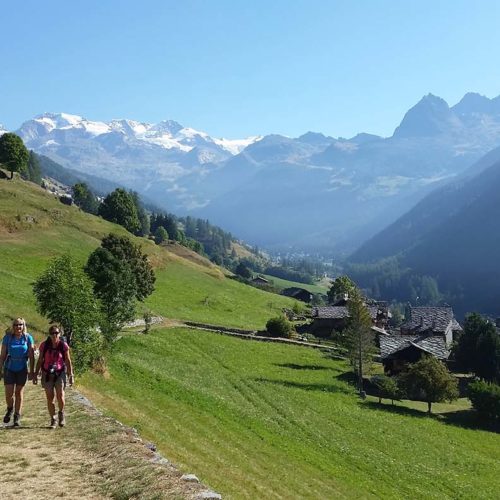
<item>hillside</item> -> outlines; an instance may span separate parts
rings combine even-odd
[[[34,299],[31,292],[31,284],[46,266],[48,261],[59,254],[70,253],[83,264],[89,255],[100,243],[100,238],[109,233],[129,234],[123,228],[83,212],[76,207],[63,205],[52,195],[36,185],[16,179],[12,181],[0,180],[0,321],[7,324],[13,316],[21,314],[27,317],[29,324],[39,330],[45,330],[47,321],[36,313]],[[246,286],[225,276],[221,269],[186,249],[179,255],[142,238],[136,238],[150,258],[157,274],[156,291],[148,300],[146,306],[151,308],[153,313],[170,318],[206,322],[235,327],[262,328],[269,317],[277,313],[283,307],[291,307],[292,300]]]
[[[149,336],[129,334],[121,338],[109,363],[109,377],[89,373],[83,379],[84,393],[113,416],[137,428],[145,438],[156,443],[163,454],[184,468],[195,470],[199,477],[227,499],[411,498],[415,499],[494,498],[500,486],[500,435],[476,427],[466,399],[452,404],[435,404],[436,418],[425,417],[425,403],[407,402],[379,405],[373,397],[361,402],[350,383],[348,363],[330,358],[327,353],[308,348],[243,340],[185,328],[163,329],[154,329]]]
[[[441,290],[453,300],[454,307],[462,314],[467,311],[477,310],[494,315],[500,314],[500,308],[497,298],[500,293],[500,269],[498,265],[498,254],[500,250],[500,237],[498,231],[498,219],[500,215],[500,149],[496,149],[469,170],[469,175],[430,194],[405,215],[365,244],[350,257],[351,262],[371,262],[390,257],[396,257],[402,267],[408,267],[420,274],[435,277]],[[489,168],[483,168],[487,162]]]
[[[498,434],[479,428],[466,400],[452,405],[435,405],[436,418],[424,418],[425,404],[405,401],[394,406],[376,404],[372,397],[363,402],[356,397],[345,362],[332,359],[327,353],[309,348],[243,340],[199,330],[157,327],[148,335],[124,331],[109,357],[105,374],[90,372],[77,379],[78,387],[107,415],[135,428],[183,472],[192,472],[227,498],[323,498],[398,497],[427,498],[430,487],[438,498],[455,498],[460,495],[492,498],[499,487],[500,465]],[[82,262],[104,234],[111,231],[125,233],[124,229],[65,205],[35,185],[17,179],[0,182],[0,319],[6,327],[14,315],[23,314],[39,339],[48,322],[36,314],[30,285],[51,257],[69,251]],[[68,479],[80,497],[102,498],[188,498],[197,492],[179,483],[179,471],[168,475],[149,461],[152,455],[142,447],[130,449],[126,444],[137,443],[135,433],[83,409],[70,397],[67,428],[46,437],[47,449],[80,462],[83,472]],[[198,263],[137,237],[157,271],[156,290],[146,304],[157,314],[170,318],[257,328],[291,300],[257,290],[225,277],[218,267],[206,262]],[[7,434],[8,445],[1,459],[10,464],[14,448],[23,471],[30,466],[30,480],[41,485],[56,464],[38,448],[40,440],[23,439],[27,432],[34,436],[45,414],[41,395],[31,386],[27,394],[26,429]]]

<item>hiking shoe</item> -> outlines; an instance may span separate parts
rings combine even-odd
[[[56,427],[56,419],[55,415],[53,416],[51,416],[50,425],[49,427],[52,429],[55,429]]]
[[[14,417],[13,426],[15,427],[19,427],[20,425],[20,414],[16,413],[14,413]]]
[[[65,425],[65,418],[64,413],[63,411],[59,411],[58,414],[58,422],[60,427],[64,427]]]
[[[3,421],[5,424],[9,423],[13,412],[13,408],[7,408],[7,409],[6,413],[3,419]]]

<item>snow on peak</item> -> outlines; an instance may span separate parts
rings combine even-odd
[[[114,119],[108,122],[89,120],[81,116],[67,113],[53,113],[47,112],[37,116],[31,121],[25,123],[24,130],[26,136],[32,139],[50,135],[53,130],[79,130],[87,136],[97,136],[113,132],[122,134],[129,139],[142,141],[168,149],[177,149],[186,153],[197,147],[215,147],[233,155],[238,154],[249,145],[260,140],[263,136],[256,136],[243,139],[232,140],[223,138],[215,139],[206,133],[189,127],[185,127],[173,120],[164,120],[153,124],[127,119]],[[34,128],[31,124],[36,124]]]
[[[215,144],[216,144],[225,150],[234,155],[238,154],[245,149],[249,145],[259,141],[264,137],[260,135],[258,136],[251,136],[245,139],[236,139],[234,140],[222,138],[218,139],[214,139]]]
[[[84,120],[81,116],[64,113],[49,113],[47,112],[40,115],[36,116],[34,120],[47,126],[51,129],[58,128],[68,128],[77,126]]]

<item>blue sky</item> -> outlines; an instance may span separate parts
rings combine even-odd
[[[21,2],[2,2],[0,12],[0,122],[12,130],[35,115],[46,111],[75,113],[94,120],[130,118],[151,123],[170,118],[215,136],[233,138],[274,132],[295,137],[309,130],[347,138],[361,131],[390,136],[407,110],[428,92],[444,97],[452,106],[469,90],[493,97],[500,95],[500,1],[416,1],[240,0],[88,1],[26,0]]]

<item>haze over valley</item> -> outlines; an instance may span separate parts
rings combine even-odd
[[[29,148],[54,160],[65,167],[113,181],[135,190],[161,207],[178,214],[207,218],[252,244],[275,249],[291,248],[332,254],[349,253],[399,217],[432,190],[459,175],[486,153],[500,145],[500,97],[492,99],[469,92],[456,104],[450,107],[443,99],[429,94],[408,110],[391,137],[360,133],[349,139],[328,137],[318,132],[308,132],[294,139],[280,135],[256,136],[239,140],[220,139],[169,120],[154,124],[142,123],[129,119],[100,122],[65,113],[45,113],[23,123],[17,131]]]

